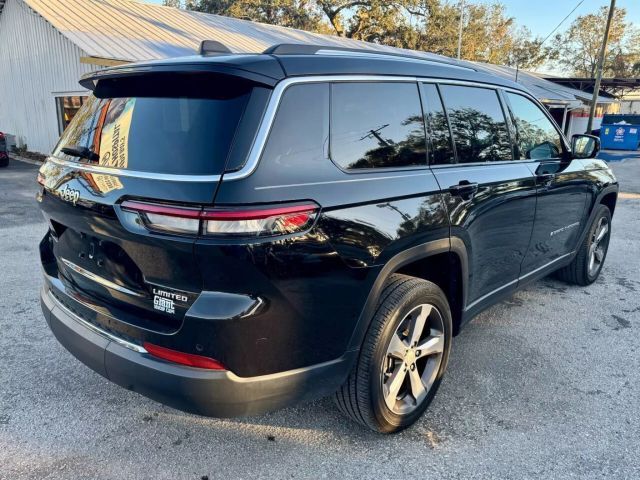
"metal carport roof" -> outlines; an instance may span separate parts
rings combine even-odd
[[[126,0],[17,0],[23,1],[63,35],[85,52],[90,60],[141,61],[193,54],[202,40],[208,39],[220,41],[234,52],[260,52],[277,43],[306,43],[368,49],[379,51],[400,51],[427,58],[444,58],[431,53],[411,51],[334,36],[320,34],[215,15]],[[544,103],[575,107],[590,101],[589,95],[584,92],[550,82],[528,72],[518,71],[517,82],[522,84]],[[460,62],[465,65],[485,70],[512,80],[516,80],[516,70],[509,67],[478,63]],[[601,97],[602,103],[610,103],[612,99]]]

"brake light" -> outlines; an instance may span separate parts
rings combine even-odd
[[[211,236],[268,236],[289,234],[304,231],[312,226],[318,212],[318,205],[312,202],[285,206],[207,209],[171,206],[134,201],[124,201],[121,206],[123,210],[137,213],[142,222],[149,230],[182,234],[201,234]]]
[[[312,225],[318,206],[306,204],[293,206],[261,209],[241,210],[218,210],[204,211],[203,216],[205,223],[204,233],[210,235],[248,235],[252,236],[289,234],[304,230]]]
[[[170,362],[193,367],[214,370],[226,370],[223,364],[216,360],[209,357],[186,353],[170,349],[146,342],[142,343],[147,352],[153,356]]]

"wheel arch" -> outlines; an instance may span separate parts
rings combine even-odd
[[[617,201],[618,193],[617,189],[605,192],[599,200],[599,204],[602,204],[608,207],[612,216],[613,216]]]
[[[379,272],[373,284],[358,320],[349,345],[349,349],[358,349],[361,345],[374,313],[381,292],[389,277],[395,273],[409,275],[436,283],[444,292],[449,302],[452,313],[453,331],[455,336],[461,328],[462,314],[466,300],[468,269],[467,253],[464,243],[456,237],[452,237],[428,242],[409,248],[389,259]]]

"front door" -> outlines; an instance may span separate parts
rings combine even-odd
[[[517,93],[507,92],[505,95],[516,130],[515,154],[516,158],[530,160],[529,164],[536,179],[538,191],[535,224],[530,246],[522,265],[522,276],[532,274],[547,267],[551,269],[574,251],[580,234],[586,221],[586,205],[588,184],[581,160],[569,160],[568,151],[561,135],[545,110],[530,99]]]

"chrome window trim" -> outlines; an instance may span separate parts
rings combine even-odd
[[[167,174],[121,169],[96,165],[92,165],[60,159],[60,158],[49,156],[46,161],[60,166],[67,167],[90,173],[103,174],[122,177],[126,177],[181,182],[198,182],[202,183],[211,182],[217,182],[221,180],[221,175],[195,175]]]
[[[306,76],[286,78],[277,83],[271,96],[250,150],[246,163],[239,170],[218,175],[194,174],[195,175],[167,174],[120,169],[95,165],[84,164],[49,156],[46,161],[62,166],[91,173],[97,173],[125,177],[180,182],[218,182],[222,180],[239,180],[247,177],[255,171],[261,157],[283,94],[290,85],[313,83],[338,82],[402,82],[447,84],[472,86],[497,90],[511,91],[526,96],[540,105],[538,101],[525,90],[485,82],[431,77],[380,75],[308,75]]]
[[[310,83],[343,82],[394,82],[431,83],[461,85],[474,86],[484,88],[508,90],[528,95],[526,91],[494,84],[474,81],[448,79],[444,78],[407,76],[374,75],[320,75],[316,76],[310,76],[286,78],[276,85],[253,143],[246,163],[240,170],[223,174],[223,180],[239,180],[251,175],[256,169],[265,146],[282,97],[286,89],[292,85]]]

